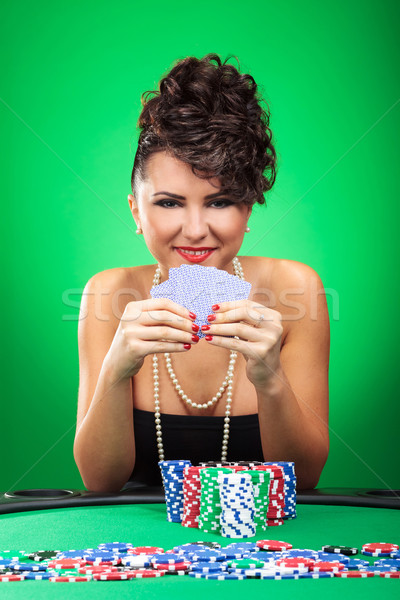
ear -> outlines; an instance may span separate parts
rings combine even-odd
[[[128,194],[128,201],[132,215],[138,227],[140,226],[139,211],[136,199],[135,198],[132,194]]]
[[[247,219],[249,219],[251,215],[253,206],[248,205],[250,206],[246,207],[248,208]]]

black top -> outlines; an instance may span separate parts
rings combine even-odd
[[[165,460],[180,459],[189,459],[194,466],[200,462],[221,460],[221,456],[224,416],[192,416],[169,414],[161,414],[161,423]],[[143,484],[150,486],[162,485],[161,474],[158,464],[158,453],[156,439],[155,421],[153,412],[134,409],[133,413],[136,454],[136,460],[134,469],[125,488],[131,485]],[[235,461],[253,460],[264,461],[261,443],[258,418],[257,414],[231,416],[227,457],[227,461]]]

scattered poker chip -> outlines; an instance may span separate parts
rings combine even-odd
[[[200,573],[191,571],[188,576],[199,579],[216,580],[220,581],[225,580],[242,580],[246,579],[246,575],[242,574],[230,573],[226,572],[218,573]]]
[[[184,556],[176,554],[170,553],[169,554],[165,553],[163,554],[156,554],[151,557],[151,563],[154,564],[158,563],[171,565],[174,564],[183,563],[185,560]]]
[[[395,544],[391,543],[369,543],[363,545],[361,550],[362,554],[370,556],[390,556],[391,552],[399,550],[399,546]]]
[[[374,577],[375,573],[371,571],[355,570],[351,571],[339,571],[334,573],[335,578],[336,577],[345,578],[365,578]]]
[[[354,559],[350,559],[346,566],[349,569],[367,569],[370,567],[370,563],[368,561],[360,559],[352,558]]]
[[[131,574],[131,578],[152,578],[164,576],[166,573],[166,571],[151,569],[143,569],[145,570],[140,570],[132,571]]]
[[[336,562],[332,561],[331,562],[323,561],[317,561],[312,565],[311,564],[310,569],[314,572],[324,572],[322,571],[329,572],[327,571],[336,572],[341,571],[345,568],[344,564],[337,561]]]
[[[32,563],[11,563],[9,567],[11,569],[14,571],[46,571],[48,566],[44,565],[40,564],[40,565]]]
[[[8,575],[0,575],[0,582],[13,582],[22,581],[25,579],[25,575],[21,574],[17,575],[10,575],[6,574]]]
[[[71,583],[84,582],[91,581],[93,576],[89,575],[85,575],[69,576],[61,575],[59,576],[54,576],[49,578],[48,581],[51,582],[67,582]]]
[[[262,568],[266,562],[259,560],[237,559],[239,560],[229,561],[228,563],[228,567],[229,567],[237,569],[251,569]]]
[[[270,574],[266,573],[259,576],[260,579],[282,580],[289,579],[299,579],[301,576],[301,574],[294,573],[278,574]]]
[[[128,549],[133,547],[133,543],[131,543],[110,542],[112,543],[102,543],[98,545],[98,549],[102,550],[113,551],[123,552],[127,552]]]
[[[189,559],[193,562],[217,562],[226,560],[226,555],[223,551],[221,552],[217,550],[210,550],[200,550],[194,553],[189,553],[188,555]]]
[[[176,571],[183,571],[188,570],[191,565],[191,562],[187,561],[183,561],[185,562],[177,563],[178,564],[154,563],[153,565],[154,569],[159,570],[164,570],[169,572]]]
[[[335,577],[333,572],[325,571],[321,571],[319,572],[310,572],[302,573],[300,574],[300,578],[318,579],[321,578],[331,578]]]
[[[56,557],[59,552],[61,552],[57,550],[55,551],[49,550],[45,550],[47,551],[38,551],[31,553],[30,553],[26,556],[31,560],[37,561],[50,560]]]
[[[384,558],[374,562],[374,566],[384,566],[391,567],[400,568],[400,559],[388,558]]]
[[[260,548],[264,550],[274,551],[278,551],[289,550],[293,548],[292,544],[286,542],[271,540],[260,540],[256,542],[256,545]]]
[[[400,579],[400,571],[390,571],[388,572],[383,572],[379,574],[380,577],[392,579]]]
[[[52,568],[63,569],[72,569],[77,568],[86,564],[86,560],[76,559],[56,559],[56,560],[48,562],[48,567]]]
[[[59,574],[53,571],[45,571],[41,572],[25,572],[23,577],[27,580],[48,580],[52,577],[54,577],[58,575]]]
[[[137,555],[146,554],[144,555],[158,554],[162,554],[164,553],[164,549],[160,547],[150,546],[139,546],[135,547],[132,547],[128,548],[127,552],[131,554]]]
[[[126,572],[121,572],[107,571],[109,572],[95,573],[92,575],[92,579],[96,581],[119,581],[128,580],[133,578],[134,571]]]
[[[226,563],[218,562],[200,562],[196,563],[191,563],[190,570],[194,572],[199,572],[206,573],[215,572],[226,571],[227,567],[226,568]]]
[[[103,566],[93,565],[89,565],[87,566],[83,566],[78,568],[78,573],[81,574],[92,574],[96,573],[113,572],[118,572],[120,571],[120,567],[114,566]]]
[[[351,559],[350,557],[340,553],[329,553],[321,551],[318,551],[318,555],[315,560],[330,561],[338,561],[345,565],[347,567],[351,560],[359,560],[357,559]],[[368,561],[367,564],[369,565]]]
[[[356,555],[359,551],[356,547],[340,546],[330,545],[326,545],[321,547],[323,552],[334,553],[339,553],[343,554],[347,556],[352,556]]]

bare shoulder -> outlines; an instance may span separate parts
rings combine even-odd
[[[320,276],[311,266],[295,260],[256,256],[258,257],[240,257],[241,262],[258,287],[254,299],[263,303],[265,298],[269,308],[277,311],[281,314],[284,331],[282,338],[282,343],[286,343],[296,332],[310,325],[310,321],[316,322],[321,329],[329,329],[329,319],[324,287]]]
[[[93,275],[87,282],[84,289],[82,299],[82,310],[91,299],[96,302],[96,309],[104,318],[109,317],[114,324],[117,325],[125,309],[127,303],[131,301],[143,300],[145,296],[143,285],[143,271],[147,268],[139,266],[130,268],[120,267],[112,268],[101,271]]]

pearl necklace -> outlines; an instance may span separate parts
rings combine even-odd
[[[209,401],[203,404],[194,402],[184,393],[173,370],[171,362],[170,353],[164,353],[168,373],[176,390],[184,402],[189,406],[195,408],[204,409],[213,406],[220,398],[227,386],[227,397],[224,424],[221,460],[226,462],[229,437],[230,415],[231,411],[233,376],[237,352],[231,351],[227,374],[216,395]],[[159,459],[161,462],[165,458],[162,438],[161,418],[160,405],[159,390],[158,359],[157,354],[153,354],[153,378],[156,434]],[[240,279],[244,280],[244,274],[239,259],[234,256],[233,261],[234,274]],[[158,264],[153,280],[153,287],[160,284],[161,271]],[[237,339],[239,337],[233,336]]]

